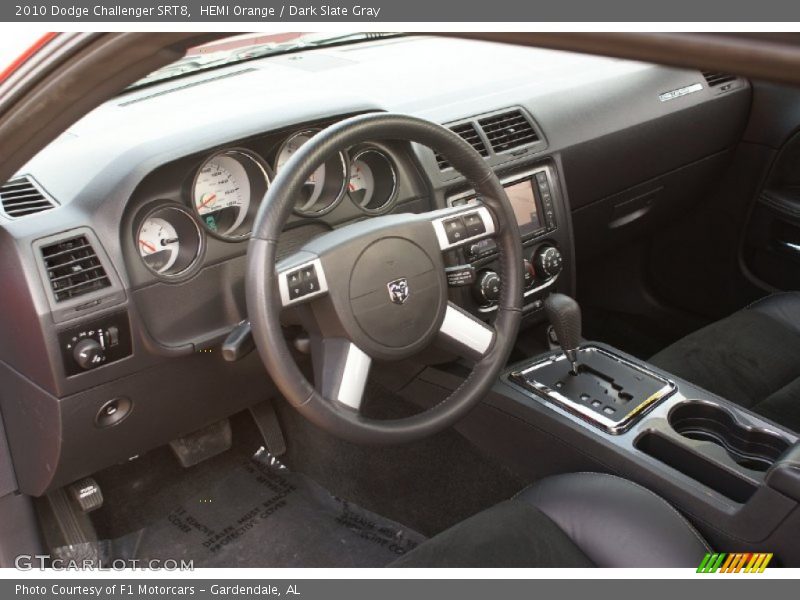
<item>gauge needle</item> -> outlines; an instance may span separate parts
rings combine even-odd
[[[179,242],[179,238],[175,237],[175,238],[162,239],[161,241],[161,245],[164,246],[170,245]]]
[[[152,244],[144,240],[139,239],[139,242],[144,248],[148,250],[152,253],[156,252],[156,247]]]
[[[211,194],[204,199],[203,198],[197,208],[200,209],[207,207],[210,204],[217,198],[216,194]]]

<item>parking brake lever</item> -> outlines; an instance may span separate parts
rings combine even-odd
[[[222,355],[225,361],[234,362],[239,360],[251,352],[255,347],[251,326],[249,320],[243,320],[233,328],[222,345]]]
[[[555,293],[548,296],[544,301],[545,313],[553,328],[562,350],[571,364],[571,371],[573,375],[578,375],[577,350],[581,340],[581,314],[579,305],[575,300],[565,294]]]

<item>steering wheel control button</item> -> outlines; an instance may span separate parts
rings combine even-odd
[[[286,305],[316,296],[327,291],[327,286],[319,259],[280,274],[279,279],[279,285],[282,303]]]
[[[464,221],[459,217],[444,220],[444,226],[448,241],[452,244],[457,244],[463,241],[467,237]]]
[[[319,284],[316,272],[315,267],[312,265],[301,270],[301,286],[304,294],[311,294],[319,290]]]
[[[486,233],[486,228],[484,223],[479,214],[477,212],[468,214],[463,217],[463,221],[466,229],[467,237],[473,237]]]
[[[445,250],[495,233],[494,221],[488,209],[484,206],[475,207],[471,205],[470,209],[452,215],[439,218],[432,221],[441,250]]]
[[[287,277],[287,281],[289,288],[289,298],[293,300],[301,297],[304,293],[304,289],[303,289],[301,272],[299,270],[288,274]]]

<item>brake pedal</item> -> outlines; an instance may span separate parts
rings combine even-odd
[[[182,466],[188,468],[224,452],[232,447],[232,432],[230,422],[227,418],[181,438],[170,441],[170,446]]]

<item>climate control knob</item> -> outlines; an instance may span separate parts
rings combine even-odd
[[[494,303],[498,301],[500,296],[501,279],[497,273],[493,271],[483,271],[478,277],[473,291],[476,298],[480,304],[485,305]]]
[[[541,277],[550,278],[561,272],[563,265],[563,257],[560,251],[557,247],[550,245],[544,245],[536,250],[534,257],[534,263],[536,267],[536,271]]]
[[[73,356],[75,361],[82,369],[87,370],[97,367],[104,362],[106,358],[103,347],[96,339],[87,338],[78,342],[73,349]]]

